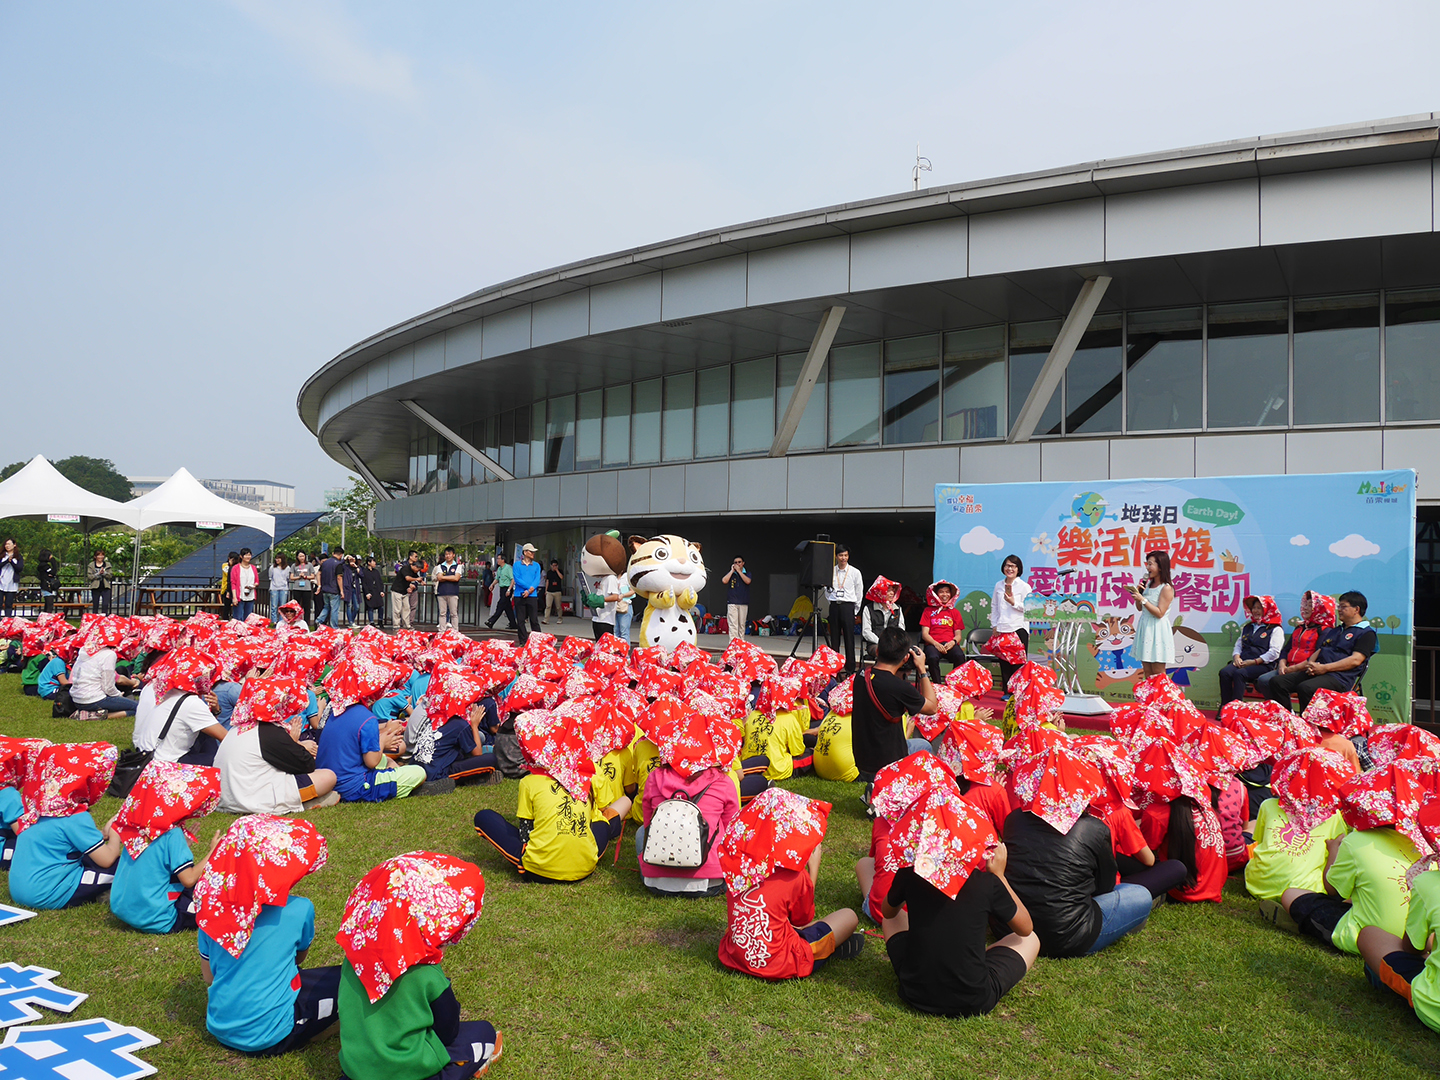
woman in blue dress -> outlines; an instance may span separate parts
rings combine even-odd
[[[1146,554],[1147,576],[1129,587],[1139,611],[1132,654],[1141,664],[1144,678],[1165,674],[1168,665],[1174,662],[1174,646],[1170,612],[1174,597],[1168,552],[1153,551]]]

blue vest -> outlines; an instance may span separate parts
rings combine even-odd
[[[1274,627],[1267,624],[1256,624],[1252,622],[1246,624],[1241,633],[1241,647],[1240,658],[1244,660],[1257,660],[1270,649],[1270,640]]]

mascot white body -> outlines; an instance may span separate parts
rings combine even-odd
[[[628,564],[628,573],[631,586],[647,603],[641,624],[639,642],[642,647],[659,646],[668,660],[681,641],[697,642],[697,630],[691,613],[698,602],[698,593],[706,585],[707,575],[699,545],[678,536],[669,534],[652,537],[632,536],[628,540],[632,551]]]

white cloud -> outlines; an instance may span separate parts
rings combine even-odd
[[[1366,556],[1375,555],[1379,553],[1381,549],[1379,545],[1367,540],[1361,535],[1352,533],[1337,541],[1329,546],[1330,553],[1346,558],[1356,559]]]
[[[1309,538],[1302,534],[1298,534],[1291,537],[1289,543],[1294,546],[1308,546],[1310,542]]]
[[[984,525],[977,525],[960,538],[960,549],[968,554],[979,555],[1002,549],[1005,545],[1004,540],[992,533]]]

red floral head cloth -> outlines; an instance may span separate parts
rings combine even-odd
[[[741,638],[737,638],[729,644],[722,655],[721,663],[749,682],[759,678],[763,673],[778,671],[778,666],[775,660],[754,644]]]
[[[1365,697],[1354,693],[1342,693],[1326,689],[1315,690],[1303,714],[1304,719],[1317,727],[1326,729],[1348,737],[1366,735],[1374,726],[1374,720],[1370,717]]]
[[[637,680],[637,688],[646,698],[655,699],[667,694],[678,694],[683,690],[684,678],[680,673],[667,670],[659,665],[645,664],[639,672]]]
[[[520,647],[518,651],[521,670],[528,670],[529,664],[549,654],[556,652],[556,639],[554,635],[542,631],[530,633],[524,644]]]
[[[727,768],[734,762],[743,742],[743,734],[740,728],[728,718],[702,715],[700,711],[666,694],[652,704],[639,723],[646,736],[656,745],[660,758],[687,779],[706,768],[717,767]]]
[[[31,628],[33,624],[27,619],[16,616],[0,617],[0,638],[13,639],[22,637],[26,630]]]
[[[761,677],[761,689],[756,701],[756,709],[772,722],[778,713],[795,710],[803,700],[805,686],[801,678],[790,678],[777,674],[767,674]]]
[[[498,703],[501,714],[514,714],[536,709],[545,710],[553,709],[565,695],[563,687],[553,683],[545,682],[530,674],[523,674],[513,679],[503,697]]]
[[[670,658],[670,664],[676,670],[683,671],[693,664],[699,662],[709,662],[709,656],[690,641],[682,641],[676,647]]]
[[[595,642],[594,647],[595,652],[606,653],[623,657],[630,651],[630,643],[608,632]]]
[[[1143,705],[1149,704],[1157,706],[1165,701],[1184,701],[1183,691],[1166,675],[1161,673],[1136,682],[1134,693],[1135,701]]]
[[[299,678],[308,686],[315,685],[328,662],[328,650],[302,636],[296,635],[287,640],[267,674]]]
[[[1276,764],[1271,784],[1281,808],[1296,827],[1308,833],[1334,815],[1340,806],[1339,790],[1357,775],[1352,763],[1336,752],[1313,746],[1283,757]]]
[[[1246,768],[1253,768],[1282,754],[1289,722],[1284,717],[1294,717],[1290,710],[1276,702],[1267,700],[1263,702],[1232,701],[1221,710],[1218,717],[1221,724],[1238,735],[1247,745]]]
[[[1010,787],[1019,808],[1030,811],[1062,833],[1068,833],[1092,802],[1104,795],[1106,788],[1104,779],[1095,764],[1066,745],[1054,745],[1045,752],[1024,760],[1012,770]]]
[[[13,622],[20,625],[18,632],[21,638],[23,655],[30,656],[38,655],[51,645],[59,643],[68,646],[68,655],[62,653],[60,646],[54,649],[57,655],[72,661],[84,639],[80,634],[68,635],[68,624],[42,624],[38,622],[31,624],[22,619],[14,619]]]
[[[930,584],[927,588],[925,599],[925,604],[928,609],[939,609],[953,607],[959,595],[958,590],[954,583],[941,579]],[[942,585],[950,588],[952,595],[948,604],[942,605],[937,595],[937,591]]]
[[[136,860],[150,844],[178,826],[192,843],[197,839],[188,824],[204,817],[215,810],[221,796],[220,771],[214,768],[153,760],[147,764],[121,806],[113,826],[131,857]]]
[[[39,752],[52,744],[49,741],[41,738],[0,737],[0,788],[21,788]]]
[[[1010,664],[1024,664],[1026,660],[1027,650],[1017,633],[1012,632],[994,633],[985,642],[983,652],[996,656]]]
[[[17,834],[34,824],[42,817],[65,817],[86,811],[103,797],[113,777],[118,759],[118,749],[108,742],[56,744],[39,749],[29,761],[29,767],[21,789],[24,810],[12,827]]]
[[[828,700],[830,711],[838,715],[849,715],[853,714],[854,690],[853,676],[843,680],[832,688],[828,696]]]
[[[468,718],[470,709],[488,693],[488,680],[469,669],[454,663],[442,663],[434,669],[425,695],[426,713],[432,724],[434,730],[438,731],[452,717]]]
[[[291,600],[279,606],[279,613],[289,621],[293,621],[299,618],[303,615],[303,608],[297,601]]]
[[[1366,742],[1367,752],[1374,764],[1378,766],[1388,765],[1399,760],[1430,758],[1440,760],[1440,739],[1423,729],[1411,724],[1381,725],[1370,732]]]
[[[248,943],[262,905],[285,906],[292,888],[305,876],[324,867],[328,853],[326,841],[309,821],[256,813],[235,820],[207,859],[204,871],[193,892],[198,926],[235,958],[240,956]]]
[[[1203,806],[1210,806],[1210,792],[1204,777],[1203,766],[1187,753],[1169,740],[1156,739],[1132,751],[1136,766],[1134,784],[1137,805],[1143,808],[1155,802],[1171,802],[1182,795],[1190,797]]]
[[[1248,767],[1244,763],[1250,756],[1248,747],[1244,740],[1233,732],[1207,721],[1191,725],[1184,731],[1179,741],[1182,748],[1202,765],[1204,777],[1209,785],[1223,791],[1227,788],[1237,773]]]
[[[628,709],[611,701],[594,698],[567,701],[556,711],[575,725],[593,761],[598,762],[611,752],[628,747],[633,740],[636,725]]]
[[[251,676],[245,680],[232,713],[230,730],[232,734],[241,734],[263,723],[286,725],[290,718],[300,713],[306,708],[309,699],[307,685],[296,676]]]
[[[127,636],[126,620],[116,617],[103,616],[87,629],[82,628],[83,640],[81,651],[88,656],[106,648],[118,649]]]
[[[1307,591],[1302,598],[1302,618],[1305,625],[1324,630],[1334,626],[1336,622],[1336,601],[1332,597],[1312,591]]]
[[[984,721],[952,719],[940,734],[935,753],[938,759],[958,777],[962,777],[972,782],[985,783],[993,782],[1004,738],[998,728]]]
[[[1278,626],[1283,624],[1283,618],[1276,602],[1271,595],[1254,595],[1245,597],[1242,603],[1245,611],[1250,612],[1252,603],[1259,601],[1262,607],[1261,617],[1257,620],[1250,613],[1250,621],[1256,622],[1260,625],[1269,625]]]
[[[479,867],[456,858],[431,852],[417,851],[392,857],[365,874],[347,899],[337,940],[372,1003],[379,1001],[405,972],[418,965],[439,963],[444,949],[464,939],[481,915],[485,884]]]
[[[78,633],[62,637],[55,640],[50,650],[68,664],[73,664],[77,657],[83,640]]]
[[[883,576],[877,576],[864,597],[868,600],[879,603],[889,603],[891,599],[892,590],[897,598],[900,588],[900,584]]]
[[[346,656],[336,662],[323,684],[331,703],[332,713],[338,714],[357,702],[362,703],[377,698],[387,690],[405,681],[411,672],[401,664],[381,657],[361,653]]]
[[[933,790],[960,793],[952,772],[934,755],[925,751],[918,751],[905,758],[885,766],[876,772],[871,788],[871,809],[880,817],[893,822],[899,819],[909,807]]]
[[[1133,795],[1134,763],[1119,740],[1098,735],[1077,735],[1070,739],[1070,748],[1096,765],[1105,783],[1105,790],[1092,804],[1103,812],[1121,808],[1136,809]]]
[[[610,679],[624,670],[626,665],[623,656],[608,652],[597,651],[584,662],[584,671],[600,679]]]
[[[1340,790],[1340,810],[1350,828],[1365,830],[1391,826],[1423,849],[1425,841],[1417,820],[1422,806],[1440,796],[1440,762],[1423,759],[1400,761],[1364,772],[1348,781]]]
[[[176,689],[190,694],[203,695],[212,690],[219,674],[219,662],[214,655],[192,646],[181,646],[165,654],[152,665],[148,673],[149,680],[154,686],[154,693],[157,700]]]
[[[579,733],[554,712],[543,710],[530,710],[515,718],[515,728],[525,760],[532,770],[544,773],[562,785],[573,799],[586,802],[591,797],[591,780],[595,771],[595,763]]]
[[[719,861],[729,894],[738,897],[754,888],[779,869],[801,870],[823,838],[832,804],[807,798],[782,788],[769,788],[758,795],[734,818],[720,840]]]
[[[879,851],[879,868],[885,871],[896,872],[906,867],[913,867],[916,873],[952,900],[973,871],[983,868],[998,845],[998,838],[989,819],[955,793],[934,788],[909,808],[893,826]]]
[[[271,651],[266,644],[253,639],[235,637],[230,635],[222,635],[213,640],[211,647],[220,667],[219,679],[226,682],[240,682],[255,668],[265,666],[265,661],[271,659]]]
[[[1056,712],[1063,708],[1066,695],[1055,683],[1055,674],[1051,669],[1028,663],[1025,668],[1036,668],[1024,682],[1022,689],[1014,690],[1015,682],[1026,669],[1021,669],[1012,680],[1011,686],[1013,694],[1015,723],[1021,728],[1034,729],[1051,722]]]
[[[944,682],[963,697],[972,698],[983,696],[993,688],[994,680],[988,668],[976,661],[968,661],[952,670]]]
[[[827,645],[822,644],[809,659],[809,663],[827,676],[832,677],[840,672],[844,665],[844,659],[838,652]]]

